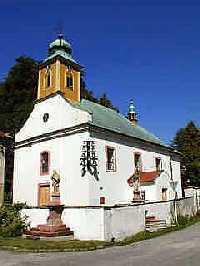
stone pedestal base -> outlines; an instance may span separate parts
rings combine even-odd
[[[25,234],[29,236],[38,237],[49,237],[66,236],[73,235],[73,233],[68,226],[67,228],[66,225],[62,223],[61,217],[63,209],[63,206],[61,205],[55,205],[55,203],[48,205],[50,212],[50,213],[47,219],[47,224],[41,225],[39,225],[35,228],[31,228],[31,229],[26,231]]]
[[[66,225],[55,226],[47,225],[39,225],[35,228],[32,228],[29,230],[25,232],[25,234],[30,236],[47,237],[51,237],[64,236],[73,235],[73,233],[68,226],[67,228]]]

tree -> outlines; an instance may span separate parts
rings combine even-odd
[[[181,164],[183,183],[185,186],[189,180],[190,184],[191,185],[196,186],[200,186],[200,131],[192,121],[190,121],[186,126],[185,128],[182,128],[177,132],[172,144],[173,147],[180,152],[181,152]]]
[[[34,101],[36,98],[37,91],[38,71],[38,62],[28,57],[22,56],[17,58],[15,64],[10,70],[7,77],[4,82],[0,85],[0,106],[1,110],[0,115],[0,128],[13,133],[21,128],[32,110]]]
[[[111,101],[104,92],[103,95],[98,99],[98,103],[106,107],[117,111],[118,113],[118,109],[115,107],[113,105]]]

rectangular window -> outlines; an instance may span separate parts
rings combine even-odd
[[[145,201],[145,191],[141,191],[141,199]]]
[[[40,171],[41,175],[48,174],[49,174],[49,152],[45,152],[47,151],[43,152],[40,154]]]
[[[72,89],[73,89],[73,78],[70,74],[70,76],[66,76],[66,84],[67,88]]]
[[[162,201],[167,201],[167,188],[162,188]]]
[[[162,168],[161,159],[159,158],[155,158],[156,172],[161,172]]]
[[[106,167],[107,171],[116,171],[116,161],[115,148],[110,147],[106,147],[106,160],[107,158]]]
[[[134,157],[135,171],[136,171],[138,172],[142,170],[141,155],[140,153],[136,153],[135,152]]]

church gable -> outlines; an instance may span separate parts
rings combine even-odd
[[[56,131],[57,130],[61,130],[65,128],[69,128],[91,121],[91,116],[88,112],[81,110],[70,103],[59,94],[55,94],[54,96],[48,98],[43,101],[36,103],[32,112],[22,128],[16,135],[16,142],[23,141],[30,138],[40,136],[40,135]]]

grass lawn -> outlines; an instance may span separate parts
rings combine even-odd
[[[156,232],[152,232],[152,233],[144,231],[132,236],[128,237],[121,241],[110,242],[102,241],[81,241],[75,240],[57,241],[39,240],[25,239],[21,237],[10,238],[6,238],[0,237],[0,249],[8,250],[25,251],[39,252],[62,251],[89,251],[97,249],[100,249],[113,246],[117,246],[128,245],[140,241],[160,236],[169,232],[180,230],[196,223],[200,221],[200,214],[190,218],[179,217],[179,224],[175,226],[164,229]]]

